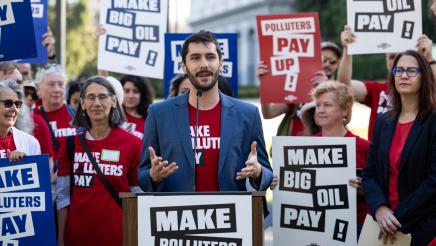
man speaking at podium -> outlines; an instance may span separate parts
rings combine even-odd
[[[182,67],[192,84],[190,92],[153,105],[149,108],[144,134],[141,161],[138,172],[138,180],[143,191],[178,192],[205,191],[209,192],[220,191],[246,191],[246,178],[249,178],[251,186],[258,190],[266,190],[272,181],[272,170],[269,163],[265,147],[261,122],[258,110],[255,106],[227,96],[219,91],[217,82],[220,69],[223,64],[221,50],[215,37],[210,31],[201,31],[190,36],[185,40],[182,50]]]

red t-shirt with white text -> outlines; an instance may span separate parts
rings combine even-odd
[[[126,111],[127,122],[132,124],[133,129],[132,130],[139,133],[144,134],[145,119],[143,118],[139,118],[129,115]]]
[[[365,99],[364,104],[371,108],[370,115],[369,125],[368,130],[368,140],[372,139],[375,123],[378,115],[386,112],[391,110],[391,102],[387,90],[387,81],[383,82],[369,81],[364,83],[367,91],[367,95]]]
[[[87,245],[91,246],[100,245],[122,245],[122,211],[95,173],[91,163],[82,146],[79,137],[76,135],[75,140],[73,193],[69,207],[65,233],[66,237],[65,239],[66,245]],[[130,191],[129,186],[138,186],[137,177],[137,169],[140,161],[141,143],[140,139],[121,129],[117,128],[113,128],[110,134],[105,138],[101,140],[87,140],[90,151],[95,158],[102,172],[107,180],[112,186],[116,193]],[[59,167],[58,176],[63,176],[70,175],[71,169],[71,164],[67,154],[66,145],[62,145],[59,154]]]
[[[398,205],[399,201],[398,190],[398,181],[401,158],[402,151],[408,136],[411,128],[413,125],[414,121],[406,123],[397,123],[397,125],[392,139],[391,146],[389,152],[389,159],[390,163],[388,172],[389,174],[389,203],[392,210],[395,210]]]
[[[34,136],[38,141],[40,145],[41,150],[41,154],[49,154],[47,155],[52,156],[54,155],[53,144],[52,142],[50,130],[42,117],[38,115],[32,113],[32,117],[35,125],[33,131]]]
[[[196,145],[197,153],[195,154],[196,167],[195,171],[196,187],[196,191],[219,191],[218,174],[218,166],[220,146],[221,111],[221,103],[218,103],[215,107],[209,110],[199,110],[198,115],[198,130],[197,139],[195,138],[196,134],[195,130],[196,122],[196,110],[193,106],[189,105],[190,129],[192,148],[194,150]]]
[[[50,126],[54,133],[58,142],[61,147],[65,142],[67,136],[72,136],[76,135],[76,128],[70,125],[72,118],[65,103],[61,108],[55,111],[50,112],[46,112],[47,116]],[[35,108],[34,113],[35,114],[43,117],[41,112],[39,108]],[[53,151],[56,156],[56,151],[53,143]],[[47,138],[52,136],[48,135]]]
[[[13,138],[13,134],[11,133],[4,137],[0,137],[0,158],[6,158],[7,156],[7,150],[13,151],[17,149],[16,148]]]

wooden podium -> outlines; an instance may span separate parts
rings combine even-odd
[[[120,198],[122,199],[123,217],[123,246],[138,246],[138,216],[137,197],[148,193],[120,193]],[[264,246],[264,236],[263,225],[264,221],[263,214],[264,209],[263,202],[263,197],[265,196],[265,192],[257,192],[251,192],[252,198],[252,246]],[[188,194],[196,194],[194,193],[185,193]],[[164,193],[168,195],[172,193]]]

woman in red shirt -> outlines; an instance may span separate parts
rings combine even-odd
[[[131,123],[131,124],[134,129],[131,128],[130,131],[134,131],[139,132],[141,136],[144,132],[144,128],[146,117],[147,119],[148,106],[153,103],[154,96],[154,92],[148,80],[141,77],[130,75],[126,75],[121,77],[120,81],[123,87],[124,93],[123,108],[127,118],[127,122]]]
[[[385,240],[394,241],[396,232],[401,231],[412,235],[412,246],[419,245],[426,246],[436,235],[436,87],[433,74],[430,65],[422,55],[412,49],[399,54],[395,59],[389,79],[389,90],[392,101],[392,111],[378,117],[375,125],[374,136],[370,146],[369,157],[363,177],[363,186],[366,199],[372,214],[379,224],[381,237]]]
[[[59,154],[59,167],[57,184],[58,232],[58,245],[88,245],[122,245],[122,213],[118,196],[119,192],[139,191],[137,179],[137,168],[139,163],[141,147],[141,140],[117,126],[125,120],[120,107],[117,101],[113,87],[105,78],[96,76],[88,79],[84,85],[80,95],[80,104],[73,120],[73,124],[84,131],[73,137],[67,138],[65,146],[61,146]]]
[[[350,122],[353,102],[353,96],[350,88],[336,81],[328,81],[320,84],[315,88],[312,94],[315,104],[315,111],[302,109],[302,117],[303,123],[307,129],[309,128],[314,129],[314,125],[318,126],[320,130],[319,132],[314,134],[314,136],[335,137],[354,137],[356,140],[356,169],[361,170],[365,167],[368,154],[368,150],[369,142],[355,135],[346,129],[346,125]],[[359,235],[368,210],[363,194],[360,177],[354,177],[349,179],[349,184],[353,187],[357,189],[357,217],[358,233]]]

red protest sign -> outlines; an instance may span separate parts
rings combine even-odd
[[[260,94],[262,103],[301,103],[311,101],[310,93],[312,86],[310,81],[313,77],[315,72],[322,69],[321,56],[319,22],[317,13],[299,13],[295,14],[288,14],[257,16],[257,22],[260,52],[261,59],[268,67],[268,73],[261,77]]]

